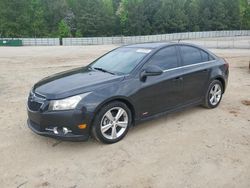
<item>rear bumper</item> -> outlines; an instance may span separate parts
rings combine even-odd
[[[88,134],[84,135],[79,135],[72,133],[70,133],[64,134],[60,132],[57,134],[55,134],[51,131],[49,131],[45,130],[41,131],[40,126],[36,124],[30,120],[28,118],[27,123],[29,128],[35,133],[39,135],[40,135],[57,139],[67,141],[87,141],[89,137],[89,135]]]

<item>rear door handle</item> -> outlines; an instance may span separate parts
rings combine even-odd
[[[208,69],[204,69],[204,70],[201,71],[203,72],[208,72]]]
[[[183,77],[176,77],[174,80],[176,81],[183,80]]]

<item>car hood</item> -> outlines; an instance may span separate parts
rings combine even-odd
[[[120,81],[124,78],[124,76],[114,75],[107,73],[95,70],[88,69],[87,67],[81,67],[83,68],[79,68],[67,71],[50,76],[43,79],[34,85],[34,89],[35,93],[45,96],[48,99],[57,99],[64,98],[75,95],[87,92],[92,91],[97,88],[101,87],[105,87],[106,84],[115,82]]]

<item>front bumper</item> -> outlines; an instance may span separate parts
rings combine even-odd
[[[37,134],[58,139],[72,141],[84,141],[88,140],[90,133],[90,128],[91,122],[93,118],[93,113],[88,111],[84,105],[78,105],[78,107],[73,110],[51,111],[48,110],[49,104],[50,101],[46,99],[46,97],[40,94],[34,93],[32,90],[29,95],[27,104],[28,120],[27,122],[30,129]]]
[[[37,124],[36,124],[29,119],[28,118],[27,123],[29,128],[34,132],[39,135],[40,135],[57,139],[61,140],[70,141],[87,141],[89,137],[89,135],[87,134],[83,135],[79,135],[72,133],[63,134],[62,132],[58,132],[58,134],[56,134],[51,131],[47,131],[45,130],[41,131],[41,127]]]
[[[88,113],[87,114],[85,110],[74,109],[76,110],[60,111],[53,112],[45,111],[33,111],[28,108],[28,120],[27,122],[30,129],[37,134],[62,140],[75,141],[84,141],[88,140],[89,136],[90,124],[90,119]],[[88,126],[84,129],[79,129],[78,125],[86,124]],[[63,128],[66,128],[70,131],[67,133],[63,132]],[[56,133],[52,130],[55,128],[59,131]]]

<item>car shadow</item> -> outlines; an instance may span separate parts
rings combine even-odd
[[[172,126],[173,121],[174,122],[179,123],[177,122],[195,113],[199,113],[199,111],[204,110],[208,110],[200,106],[196,106],[194,107],[188,108],[180,110],[176,112],[170,113],[153,118],[152,119],[140,122],[133,126],[129,132],[129,134],[140,134],[136,132],[138,132],[149,129],[152,129],[152,125],[153,127],[160,126],[163,122],[164,124],[164,126]],[[167,124],[170,123],[171,121],[171,124]]]
[[[132,137],[141,135],[143,131],[151,131],[147,129],[157,128],[158,126],[162,126],[162,123],[167,126],[173,126],[173,122],[176,122],[176,125],[178,125],[178,121],[182,120],[181,119],[191,115],[191,114],[198,113],[202,110],[207,110],[203,108],[198,106],[197,107],[193,107],[176,112],[167,114],[148,120],[138,123],[134,126],[131,127],[128,133],[124,139],[126,139],[126,137],[132,136]],[[89,140],[84,142],[66,141],[57,140],[53,138],[46,137],[42,137],[38,135],[34,135],[37,137],[41,137],[39,138],[43,140],[45,139],[46,140],[46,144],[53,148],[63,148],[67,150],[72,150],[72,148],[74,148],[73,150],[78,150],[83,148],[86,149],[90,149],[102,147],[106,145],[106,144],[101,143],[90,137]]]

